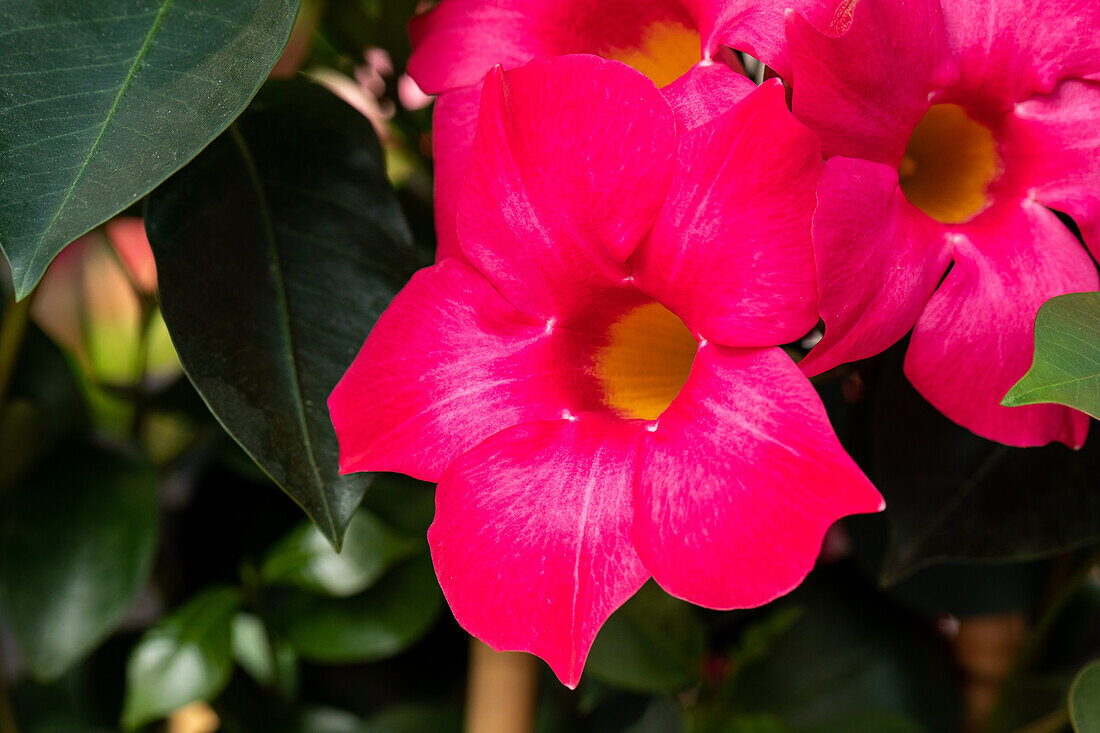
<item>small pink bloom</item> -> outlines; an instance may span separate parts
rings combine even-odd
[[[739,98],[698,98],[705,85],[685,81],[670,102],[647,78],[619,63],[580,54],[542,60],[488,76],[456,224],[463,252],[418,273],[385,312],[329,401],[345,471],[400,471],[438,484],[436,518],[428,534],[437,575],[455,616],[465,628],[497,649],[525,650],[543,657],[566,685],[576,686],[592,640],[607,617],[651,577],[674,596],[722,609],[761,605],[794,588],[812,568],[827,528],[843,515],[881,510],[882,499],[837,442],[816,391],[777,344],[799,337],[815,323],[813,261],[809,236],[811,204],[821,165],[818,140],[789,115],[779,81],[744,90]],[[745,132],[750,125],[768,130],[772,144],[763,146]]]
[[[1042,302],[1062,293],[1099,289],[1100,277],[1088,253],[1047,206],[1073,216],[1094,256],[1100,253],[1100,66],[1100,3],[1088,0],[1036,4],[1022,0],[970,0],[966,2],[865,0],[842,3],[829,23],[788,12],[787,33],[794,86],[793,109],[797,117],[820,134],[827,158],[813,228],[825,336],[801,365],[810,375],[880,352],[912,330],[904,371],[920,392],[945,415],[983,437],[1022,447],[1056,440],[1078,448],[1085,440],[1089,420],[1083,413],[1055,405],[1002,408],[999,400],[1030,366],[1035,313]]]
[[[588,53],[623,61],[649,76],[661,88],[678,81],[695,65],[716,62],[740,66],[725,46],[745,50],[783,72],[788,68],[782,27],[784,7],[795,7],[811,15],[819,0],[445,0],[432,10],[413,19],[410,26],[414,50],[409,62],[409,73],[426,93],[440,95],[434,114],[434,151],[436,166],[436,219],[439,242],[439,258],[460,254],[454,224],[461,177],[465,169],[474,135],[481,81],[492,66],[516,67],[534,58],[577,53]],[[701,77],[719,95],[732,75]]]

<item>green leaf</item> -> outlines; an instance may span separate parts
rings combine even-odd
[[[145,633],[130,655],[126,672],[126,691],[122,720],[123,727],[132,730],[196,700],[209,701],[225,687],[232,671],[231,634],[233,621],[241,602],[240,591],[229,586],[205,590]]]
[[[394,569],[376,585],[363,593],[349,598],[328,598],[310,593],[290,591],[278,601],[270,615],[271,624],[304,658],[312,661],[340,663],[373,661],[391,656],[412,645],[433,626],[441,607],[441,595],[429,558],[423,557]]]
[[[98,645],[117,626],[149,574],[157,539],[158,513],[155,472],[145,463],[81,445],[68,445],[16,486],[0,510],[0,603],[9,626],[18,641],[32,674],[41,681],[56,678]]]
[[[290,646],[281,640],[270,637],[262,619],[252,614],[238,613],[233,621],[231,642],[234,660],[261,686],[278,686],[287,697],[292,697],[297,689],[297,655]]]
[[[1006,407],[1047,403],[1062,404],[1085,412],[1100,420],[1100,292],[1061,294],[1040,306],[1035,323],[1035,355],[1031,368],[1011,389],[1002,402]]]
[[[735,674],[725,691],[733,711],[774,713],[797,732],[840,719],[878,714],[882,719],[893,718],[907,719],[929,731],[954,730],[961,709],[954,663],[945,644],[924,621],[899,614],[881,595],[840,575],[831,576],[818,572],[776,606],[772,614],[786,614],[789,607],[805,609],[780,637],[773,640],[766,656],[750,659],[743,667],[737,657],[733,658]]]
[[[261,577],[267,584],[288,585],[337,597],[351,596],[368,588],[394,563],[412,556],[423,546],[421,541],[390,529],[371,513],[361,509],[356,512],[348,526],[341,551],[337,553],[314,524],[306,522],[284,537],[268,554],[261,568]]]
[[[244,3],[227,0],[114,0],[108,4],[81,0],[7,0],[0,5],[4,50],[0,57],[0,75],[4,80],[0,103],[0,243],[11,265],[17,297],[25,297],[38,282],[49,263],[67,244],[144,196],[199,152],[241,112],[271,69],[287,41],[298,5],[297,0],[260,0]]]
[[[945,418],[910,386],[897,367],[886,366],[872,395],[871,457],[864,467],[885,498],[892,535],[881,571],[883,583],[892,584],[921,568],[938,563],[1021,562],[1049,557],[1100,540],[1100,492],[1096,491],[1096,478],[1100,473],[1100,441],[1090,440],[1077,452],[1059,444],[1038,448],[1013,448],[985,440]]]
[[[1069,694],[1069,705],[1071,721],[1076,733],[1100,733],[1100,659],[1088,665],[1082,669],[1073,682]]]
[[[417,265],[408,228],[384,173],[378,143],[369,120],[320,87],[300,81],[269,84],[235,126],[149,198],[146,223],[158,266],[163,314],[184,369],[215,416],[251,457],[304,509],[336,547],[371,478],[367,475],[339,475],[337,442],[326,400],[384,308]]]
[[[701,673],[703,656],[705,652],[705,629],[695,612],[688,604],[671,597],[651,582],[646,585],[610,617],[596,638],[586,664],[586,672],[612,685],[637,692],[672,692],[696,683]]]

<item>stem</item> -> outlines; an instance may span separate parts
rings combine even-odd
[[[1015,733],[1058,733],[1066,728],[1070,723],[1069,713],[1063,708],[1061,708],[1052,712],[1048,715],[1023,727],[1016,730]]]
[[[1100,546],[1096,546],[1086,557],[1084,561],[1065,580],[1053,595],[1039,619],[1025,639],[1008,675],[1001,686],[1001,693],[986,721],[985,730],[994,730],[1004,713],[1006,702],[1006,696],[1013,694],[1025,672],[1037,660],[1050,632],[1061,613],[1072,599],[1089,576],[1093,569],[1100,561]]]
[[[145,381],[148,364],[151,325],[156,311],[156,305],[154,299],[136,292],[140,300],[139,339],[133,369],[134,377],[133,406],[133,415],[131,427],[131,435],[139,444],[148,402]]]
[[[537,669],[534,657],[525,653],[509,652],[498,653],[476,639],[471,639],[465,733],[532,733],[534,725],[537,680]]]
[[[0,321],[0,414],[2,416],[3,408],[16,366],[27,329],[32,305],[36,290],[21,301],[10,301]]]
[[[1062,612],[1089,576],[1092,570],[1100,560],[1100,545],[1092,550],[1085,560],[1068,578],[1053,597],[1027,639],[1013,667],[1011,679],[1015,680],[1037,659],[1048,634]]]
[[[265,648],[271,664],[271,678],[264,686],[269,694],[281,702],[285,700],[287,696],[282,683],[276,644],[264,614],[264,603],[263,590],[259,570],[250,562],[245,562],[241,569],[241,577],[245,600],[253,613],[260,618],[263,629]]]

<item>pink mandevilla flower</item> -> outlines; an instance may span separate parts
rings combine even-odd
[[[747,91],[739,101],[667,100],[646,77],[618,62],[582,55],[539,60],[506,73],[497,67],[488,76],[457,224],[462,253],[418,273],[385,312],[329,401],[345,471],[397,471],[440,484],[429,543],[440,584],[459,623],[495,648],[530,651],[544,658],[564,683],[575,687],[592,641],[605,619],[652,576],[667,592],[704,606],[723,609],[761,605],[796,587],[812,567],[827,528],[842,515],[881,510],[883,500],[837,442],[815,390],[779,345],[802,336],[816,321],[810,215],[821,162],[817,138],[789,115],[778,80]],[[674,109],[691,109],[678,135]],[[769,145],[761,145],[749,129],[768,130]]]
[[[1038,3],[1021,0],[973,0],[941,3],[937,0],[849,0],[839,5],[832,23],[816,25],[790,11],[787,26],[795,115],[821,135],[826,161],[813,228],[819,271],[820,309],[826,325],[825,337],[802,364],[812,374],[883,351],[913,328],[904,370],[916,388],[948,417],[984,437],[1023,447],[1057,440],[1078,448],[1087,436],[1088,416],[1058,405],[1001,408],[1001,398],[1029,367],[1035,314],[1043,301],[1066,292],[1097,290],[1100,280],[1091,257],[1048,206],[1073,216],[1094,256],[1100,253],[1100,4],[1096,0]]]
[[[434,112],[435,206],[440,258],[460,254],[455,227],[457,201],[476,126],[481,83],[489,69],[498,64],[510,69],[535,58],[574,53],[588,53],[623,61],[649,76],[658,87],[686,83],[685,73],[697,64],[727,63],[740,67],[724,45],[747,51],[784,73],[788,68],[782,33],[784,7],[795,7],[815,18],[822,0],[444,0],[431,11],[413,19],[410,28],[414,49],[407,70],[425,92],[439,95]],[[693,83],[707,86],[707,95],[736,98],[745,91],[729,74],[695,75]]]

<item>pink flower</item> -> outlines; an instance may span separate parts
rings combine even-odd
[[[796,116],[821,135],[826,161],[813,228],[819,270],[820,310],[826,325],[825,337],[802,364],[810,375],[882,351],[913,329],[905,363],[907,378],[946,416],[984,437],[1023,447],[1057,440],[1078,448],[1085,441],[1089,419],[1082,413],[1055,405],[1003,408],[1001,398],[1030,365],[1034,316],[1040,304],[1055,295],[1100,288],[1096,267],[1086,250],[1047,206],[1072,215],[1093,255],[1100,255],[1100,58],[1100,3],[1090,0],[1038,4],[1019,0],[970,0],[964,2],[867,0],[843,3],[832,24],[815,24],[791,12],[787,24]]]
[[[414,49],[407,69],[425,93],[442,95],[436,101],[433,134],[439,259],[460,253],[454,225],[457,201],[476,126],[481,81],[492,66],[516,67],[534,58],[576,53],[589,53],[623,61],[649,76],[660,87],[676,83],[696,64],[723,61],[739,68],[739,64],[723,46],[745,50],[784,72],[788,68],[782,30],[783,8],[792,7],[808,12],[823,4],[818,0],[444,0],[431,11],[413,19],[410,28]],[[696,79],[710,87],[710,95],[743,95],[745,80],[728,73]]]
[[[439,483],[435,519],[428,535],[440,584],[459,623],[495,648],[526,650],[545,658],[564,684],[575,686],[596,631],[650,576],[675,596],[715,609],[764,604],[796,586],[812,567],[827,528],[842,515],[881,510],[881,498],[837,442],[815,390],[778,345],[799,337],[816,322],[809,219],[821,164],[818,142],[788,113],[778,81],[754,89],[737,102],[665,98],[647,78],[621,64],[591,56],[563,56],[488,75],[457,224],[462,253],[418,273],[385,312],[329,401],[345,471],[396,471]],[[673,108],[689,109],[706,127],[677,133]],[[748,129],[768,130],[769,145],[761,145]]]

